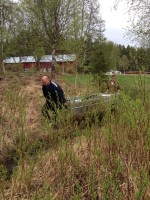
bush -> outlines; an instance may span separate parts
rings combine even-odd
[[[57,74],[60,74],[62,71],[62,67],[60,65],[56,64],[55,69]]]
[[[108,80],[108,76],[104,75],[106,74],[100,73],[102,74],[93,74],[93,84],[97,87],[100,92],[106,92],[107,88]]]
[[[22,64],[7,64],[5,68],[6,68],[6,70],[14,72],[20,72],[24,71]]]
[[[75,73],[75,69],[72,67],[67,67],[66,69],[65,67],[65,72],[69,74],[74,74]]]
[[[90,66],[79,66],[78,69],[79,74],[80,73],[89,74],[92,72],[92,67]]]

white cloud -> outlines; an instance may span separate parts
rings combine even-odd
[[[131,46],[131,42],[124,37],[125,33],[125,29],[128,25],[128,21],[129,19],[127,13],[126,4],[123,2],[120,3],[117,9],[114,9],[115,0],[99,0],[100,5],[101,5],[100,10],[102,17],[103,20],[105,20],[105,26],[106,32],[105,30],[105,35],[107,38],[107,39],[112,41],[116,43],[127,45],[130,44]]]

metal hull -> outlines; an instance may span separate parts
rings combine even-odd
[[[84,97],[75,97],[68,99],[68,108],[70,111],[72,115],[77,116],[83,116],[87,114],[89,114],[95,112],[101,112],[105,110],[106,108],[106,106],[111,105],[115,102],[118,97],[118,94],[110,94],[100,93],[98,94],[88,95]]]

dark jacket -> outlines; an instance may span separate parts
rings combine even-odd
[[[110,81],[107,87],[107,89],[109,92],[110,93],[115,93],[119,91],[120,89],[119,83],[116,81],[115,82],[111,81]]]
[[[63,90],[62,89],[58,84],[52,81],[51,81],[49,85],[45,86],[45,85],[42,86],[43,94],[46,99],[46,102],[51,110],[55,110],[57,108],[61,109],[63,104],[66,102],[66,101]]]

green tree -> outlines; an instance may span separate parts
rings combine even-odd
[[[103,43],[98,43],[100,44],[95,43],[92,49],[92,53],[90,59],[90,64],[93,68],[92,72],[98,74],[100,73],[104,73],[108,71],[111,67],[111,61],[110,57],[111,53],[111,49],[110,47],[112,44],[108,42],[101,42]]]
[[[67,40],[69,48],[66,48],[72,51],[81,55],[82,53],[83,64],[89,60],[89,57],[92,49],[92,45],[94,41],[103,41],[104,39],[104,22],[101,17],[99,4],[97,0],[75,0],[73,6],[73,12],[71,22],[67,28]],[[71,44],[70,40],[74,42]],[[65,44],[66,46],[66,42],[65,40]]]
[[[52,63],[54,67],[56,61],[55,58],[56,50],[57,50],[60,43],[64,36],[66,31],[66,27],[70,21],[72,4],[73,4],[73,0],[50,0],[52,1],[46,0],[37,0],[33,1],[29,0],[22,0],[22,4],[24,7],[28,16],[28,24],[29,28],[30,26],[38,28],[42,33],[44,35],[47,42],[47,48],[52,55]]]
[[[105,71],[106,72],[110,69],[112,65],[110,57],[111,53],[111,48],[109,47],[112,47],[112,43],[108,42],[104,42],[98,43],[96,42],[93,46],[91,55],[90,60],[90,65],[92,68],[92,73],[94,78],[94,82],[99,86],[100,90],[105,90],[106,92],[106,88],[107,76],[105,75]]]
[[[128,70],[129,65],[129,61],[127,56],[125,55],[124,54],[121,58],[120,63],[120,70],[124,72],[124,74],[126,70]]]
[[[92,49],[93,42],[97,40],[98,42],[104,38],[103,34],[104,30],[104,22],[99,14],[100,13],[98,1],[96,0],[75,0],[73,6],[72,19],[71,17],[70,23],[67,27],[64,43],[63,47],[67,52],[76,54],[76,60],[75,64],[76,68],[76,79],[75,83],[77,80],[77,77],[78,71],[83,71],[84,69],[84,64],[88,65],[89,63],[89,59]],[[76,83],[75,84],[76,87]]]
[[[17,3],[12,2],[14,1],[8,0],[1,0],[0,5],[0,31],[1,29],[0,38],[1,36],[0,43],[0,53],[1,57],[0,61],[3,68],[3,72],[5,73],[5,67],[4,69],[3,58],[4,60],[6,56],[7,58],[7,48],[6,48],[11,38],[13,38],[13,35],[15,30],[15,26],[18,21],[19,17],[16,13],[18,9]]]
[[[137,62],[137,49],[136,49],[133,47],[132,47],[129,52],[129,70],[137,70],[138,65]]]
[[[36,61],[36,69],[39,70],[40,68],[40,63],[41,57],[45,55],[45,52],[43,48],[42,47],[40,48],[36,48],[36,49],[33,53],[33,55]]]
[[[110,57],[111,63],[111,68],[114,69],[118,69],[119,67],[119,62],[121,54],[120,50],[118,46],[119,45],[113,44],[112,43],[112,48]]]
[[[150,45],[150,28],[149,24],[150,18],[150,1],[148,0],[142,0],[144,1],[138,0],[126,0],[126,1],[128,8],[128,15],[129,13],[131,23],[128,29],[127,34],[130,38],[132,40],[135,42],[137,42],[137,44],[143,47],[149,47]],[[116,5],[120,4],[118,3],[124,0],[116,0]]]
[[[150,51],[149,48],[138,48],[137,51],[137,58],[138,70],[142,70],[147,71],[149,70],[150,60],[149,55]]]

